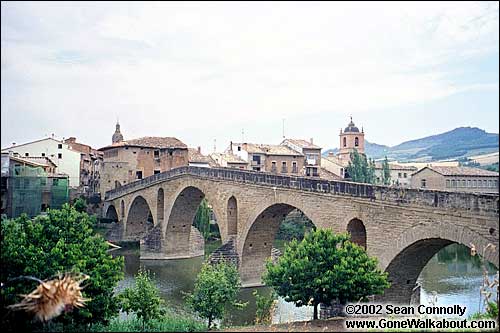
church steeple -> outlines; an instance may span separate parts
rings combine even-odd
[[[112,137],[112,143],[118,143],[123,141],[123,136],[120,131],[120,125],[118,121],[117,120],[116,127],[115,131]]]

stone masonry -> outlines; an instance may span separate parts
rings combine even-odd
[[[221,234],[223,244],[232,238],[237,253],[240,275],[244,286],[260,285],[265,259],[271,256],[273,240],[283,218],[292,210],[299,209],[319,228],[327,228],[337,232],[355,231],[359,242],[365,242],[368,253],[378,258],[380,268],[388,272],[392,285],[381,299],[394,302],[409,303],[418,275],[429,259],[442,248],[450,243],[474,244],[480,253],[488,243],[498,244],[498,227],[499,195],[491,195],[395,188],[339,181],[329,181],[315,178],[272,175],[260,172],[215,168],[182,167],[146,178],[106,193],[104,212],[114,207],[118,216],[123,239],[148,239],[147,232],[155,232],[156,244],[151,247],[157,259],[184,258],[190,256],[191,225],[201,199],[205,197],[213,208]],[[499,257],[498,250],[486,252],[484,257],[498,267]],[[153,221],[150,226],[144,221],[150,215]],[[158,198],[159,192],[164,198]]]

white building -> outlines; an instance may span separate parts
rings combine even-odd
[[[81,153],[70,148],[68,144],[53,138],[47,138],[17,145],[14,144],[10,147],[4,148],[0,151],[3,153],[13,152],[17,153],[22,157],[31,157],[36,156],[49,158],[57,167],[57,172],[69,175],[69,186],[76,189],[80,184],[80,165]]]

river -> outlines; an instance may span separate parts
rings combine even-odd
[[[466,315],[467,316],[479,310],[480,296],[479,289],[482,282],[482,270],[478,257],[470,257],[470,250],[466,247],[455,243],[443,249],[432,258],[423,270],[418,280],[422,287],[421,292],[421,304],[431,304],[436,300],[438,305],[459,304],[467,306]],[[119,283],[118,290],[133,284],[133,278],[141,265],[152,272],[162,297],[171,308],[185,308],[183,292],[188,292],[193,289],[195,277],[201,268],[203,257],[175,260],[139,260],[138,249],[113,251],[115,255],[123,255],[125,259],[125,278]],[[269,289],[265,287],[258,288],[242,288],[238,299],[249,304],[242,310],[236,309],[230,309],[225,324],[238,325],[252,324],[255,317],[255,298],[252,294],[254,290],[258,290],[259,294],[269,293]],[[273,323],[307,320],[312,318],[312,307],[307,307],[296,308],[292,303],[287,303],[280,299],[273,317]],[[488,265],[491,278],[496,271],[493,266]]]

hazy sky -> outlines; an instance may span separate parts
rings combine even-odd
[[[324,148],[337,147],[339,129],[346,126],[351,114],[357,126],[364,126],[367,141],[388,145],[450,130],[460,126],[472,126],[499,133],[499,2],[419,3],[115,3],[21,3],[1,2],[1,147],[37,139],[54,132],[57,138],[74,136],[80,141],[98,148],[110,144],[118,116],[125,139],[147,136],[175,136],[192,147],[201,146],[204,153],[213,151],[215,138],[218,151],[225,149],[230,140],[241,141],[243,128],[245,142],[280,143],[282,136],[282,119],[285,118],[285,136],[313,140]]]

